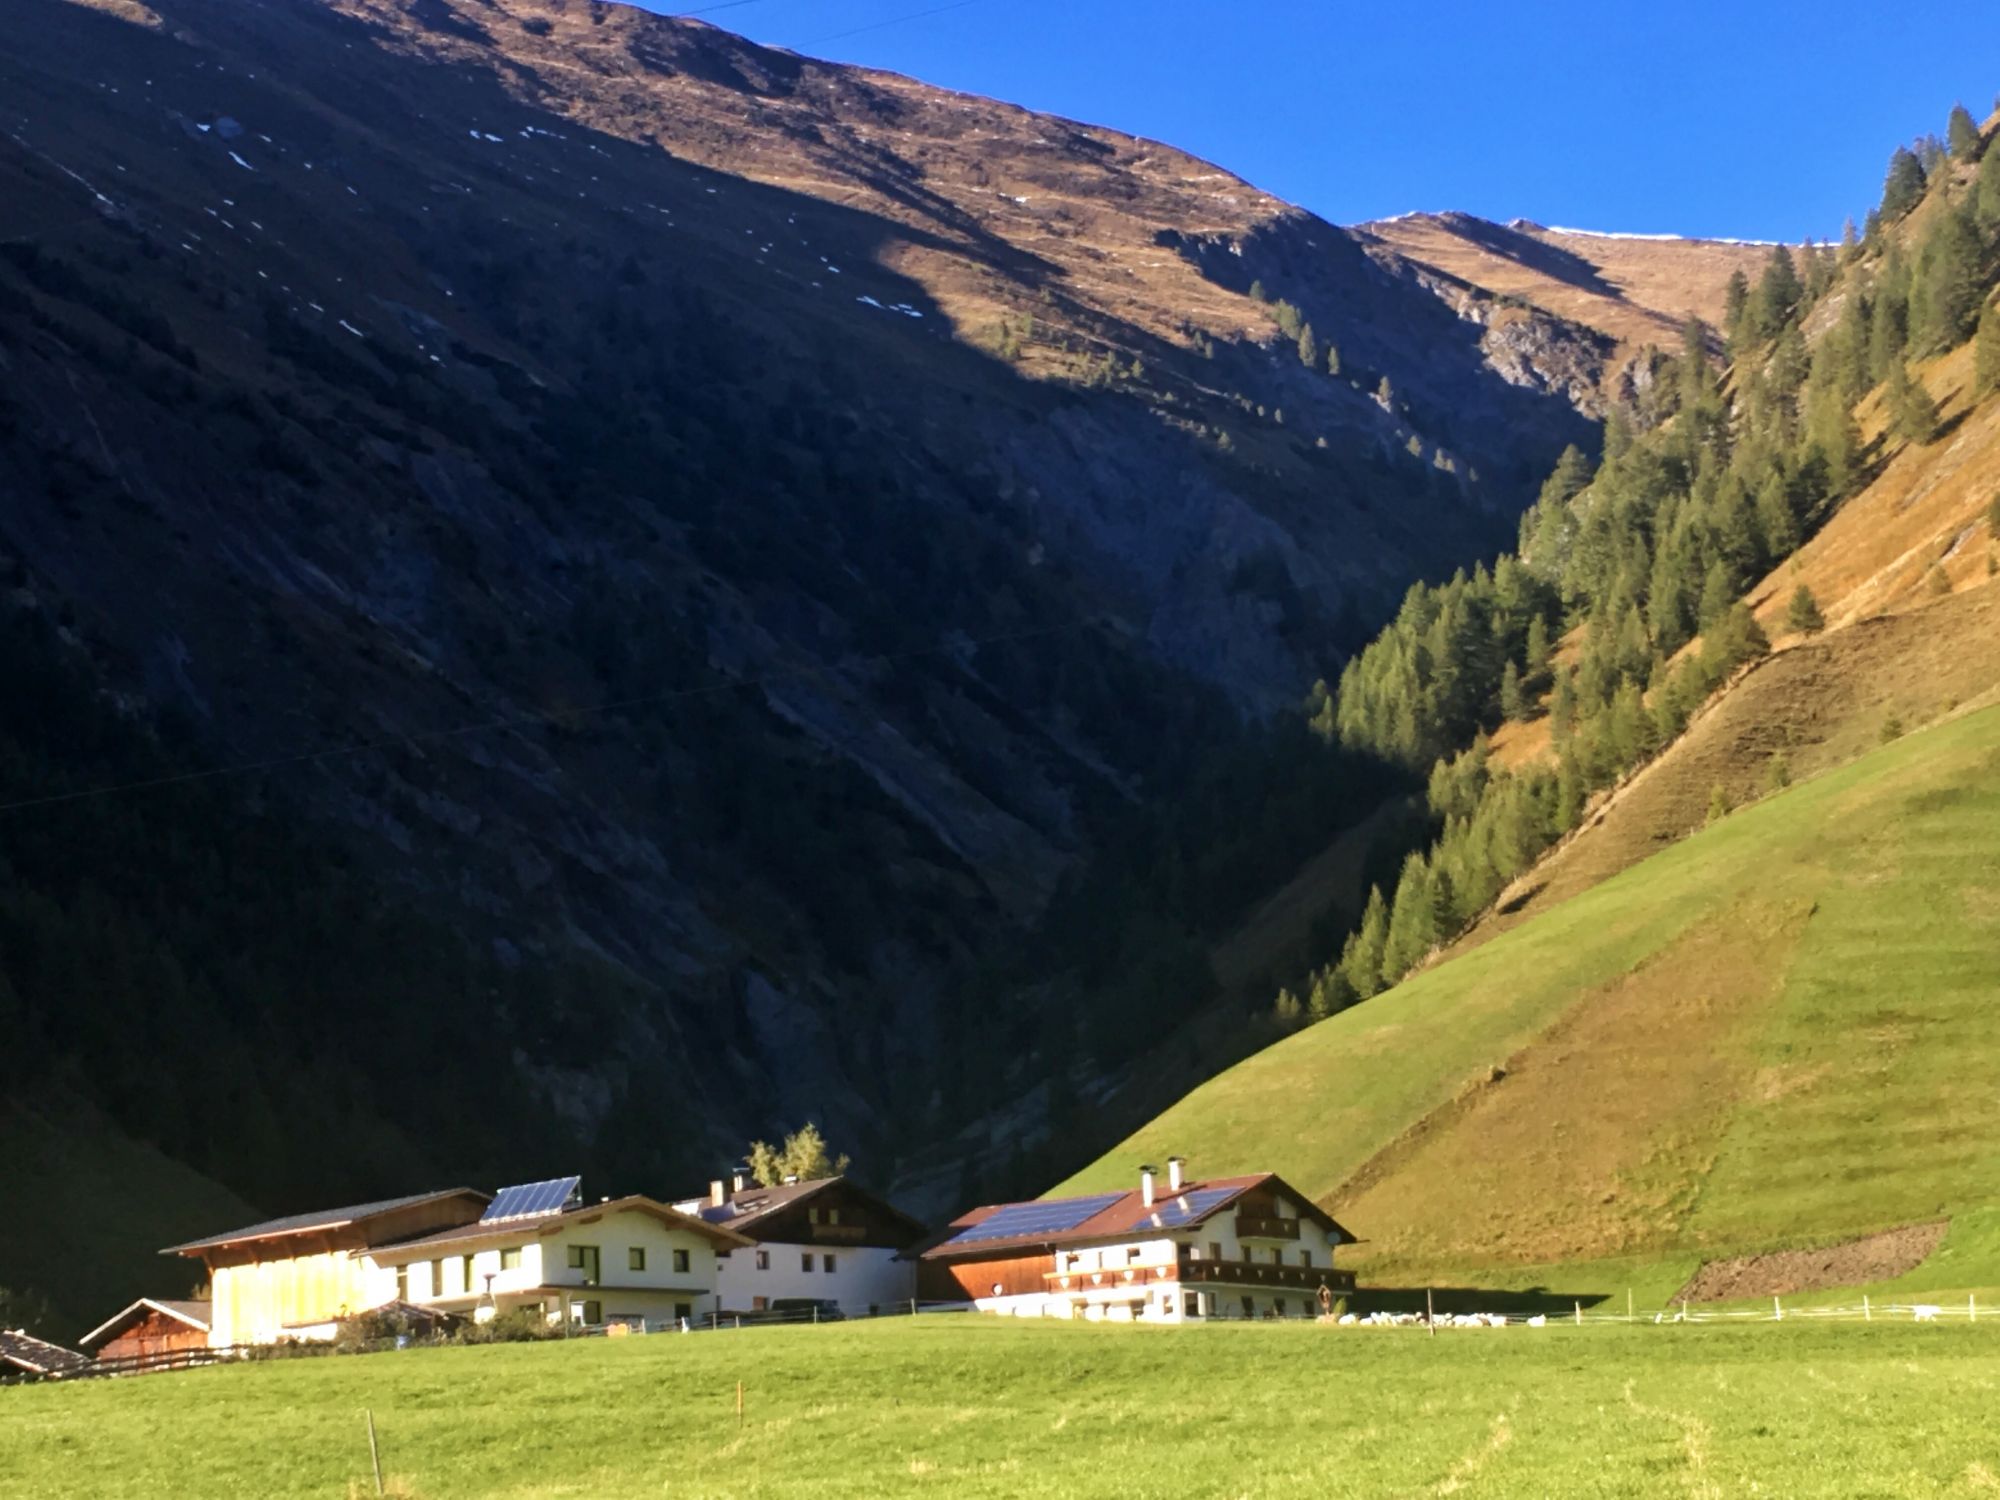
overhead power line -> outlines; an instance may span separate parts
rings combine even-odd
[[[810,46],[895,26],[965,8],[980,0],[954,0],[951,3],[807,39],[801,45]]]

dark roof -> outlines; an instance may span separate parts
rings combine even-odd
[[[0,1331],[0,1361],[36,1375],[55,1374],[90,1368],[93,1364],[89,1357],[74,1350],[43,1340],[19,1330]]]
[[[433,1249],[471,1242],[491,1242],[538,1237],[566,1223],[585,1221],[603,1213],[633,1210],[649,1213],[665,1222],[695,1229],[727,1247],[753,1243],[726,1225],[713,1224],[642,1195],[631,1196],[528,1217],[489,1222],[475,1222],[372,1247],[378,1257],[409,1251],[412,1260]]]
[[[1148,1207],[1139,1188],[1120,1194],[1068,1228],[953,1244],[955,1237],[1006,1209],[1029,1207],[1025,1202],[984,1205],[958,1217],[917,1254],[923,1259],[982,1258],[996,1254],[1048,1246],[1122,1240],[1153,1232],[1177,1232],[1192,1228],[1233,1207],[1246,1192],[1269,1185],[1298,1203],[1301,1215],[1338,1234],[1344,1243],[1355,1238],[1308,1198],[1270,1172],[1186,1183],[1177,1191],[1158,1184],[1153,1205]],[[1199,1193],[1217,1195],[1205,1205],[1170,1226],[1160,1223],[1159,1213],[1180,1198]],[[1033,1200],[1034,1206],[1054,1207],[1067,1201],[1086,1203],[1105,1195],[1083,1195],[1079,1198]]]
[[[726,1194],[722,1205],[714,1205],[707,1196],[678,1200],[682,1203],[698,1205],[685,1210],[710,1223],[723,1225],[756,1240],[758,1225],[774,1215],[840,1184],[902,1222],[915,1234],[922,1234],[925,1225],[842,1175],[828,1177],[767,1186],[754,1185]]]
[[[490,1201],[490,1195],[469,1188],[459,1187],[274,1219],[166,1248],[162,1254],[179,1254],[246,1241],[280,1237],[357,1223],[399,1210],[461,1195],[477,1196],[482,1202]]]
[[[212,1302],[205,1300],[178,1300],[145,1298],[141,1297],[84,1336],[79,1342],[85,1349],[107,1340],[151,1311],[157,1311],[197,1329],[207,1331],[211,1326]]]

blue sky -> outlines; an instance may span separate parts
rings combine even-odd
[[[948,0],[735,0],[705,17],[764,42],[913,75],[930,82],[1167,140],[1339,223],[1445,207],[1591,229],[1793,239],[1831,237],[1874,203],[1891,147],[1942,123],[1954,98],[1984,119],[2000,86],[2000,28],[1978,21],[1988,0],[1683,1],[1642,5],[1564,0],[1448,0],[1361,4],[1346,0],[964,0],[929,16]],[[715,0],[649,6],[670,13]]]

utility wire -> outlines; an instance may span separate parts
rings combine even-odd
[[[856,667],[891,664],[954,651],[1056,635],[1082,628],[1090,622],[1080,617],[1063,623],[861,658],[815,669],[806,667],[642,697],[608,701],[565,711],[507,717],[192,771],[80,789],[0,804],[0,817],[35,809],[167,787],[312,764],[385,750],[498,731],[573,724],[582,719],[633,708],[663,704],[799,679],[843,665]]]
[[[887,28],[965,8],[979,0],[954,0],[951,3],[807,39],[799,45],[811,46]]]

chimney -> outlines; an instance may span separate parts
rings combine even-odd
[[[745,1190],[745,1173],[739,1169],[733,1173],[733,1189],[737,1194]]]
[[[1155,1169],[1150,1163],[1140,1167],[1142,1202],[1145,1207],[1151,1208],[1155,1201]]]
[[[711,1180],[709,1197],[711,1206],[719,1208],[724,1206],[726,1200],[725,1185],[721,1179]]]
[[[1184,1187],[1184,1177],[1185,1157],[1173,1156],[1168,1158],[1168,1184],[1170,1191],[1177,1193]]]

